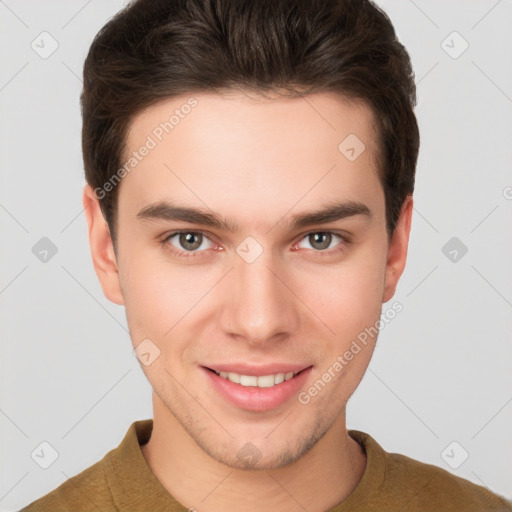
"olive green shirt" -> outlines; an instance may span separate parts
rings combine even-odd
[[[326,512],[512,512],[512,502],[484,488],[452,474],[438,467],[420,462],[400,454],[388,453],[369,435],[360,431],[350,430],[348,434],[362,446],[367,456],[367,464],[363,477],[352,493],[343,502]],[[153,419],[134,421],[119,446],[106,454],[103,459],[66,481],[53,491],[24,508],[21,512],[80,512],[84,511],[161,512],[187,512],[193,505],[185,506],[174,499],[153,474],[140,449],[150,438],[153,426]]]

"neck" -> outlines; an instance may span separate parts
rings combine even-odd
[[[362,478],[366,465],[366,456],[360,446],[347,434],[344,411],[327,432],[312,448],[299,459],[290,464],[278,468],[245,470],[232,468],[213,459],[200,448],[154,393],[153,398],[154,411],[153,430],[150,440],[140,448],[153,473],[167,491],[183,505],[199,512],[217,512],[235,509],[239,512],[257,512],[271,510],[286,512],[323,512],[337,505],[349,496]]]

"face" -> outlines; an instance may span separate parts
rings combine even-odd
[[[127,160],[137,150],[140,158],[119,184],[117,255],[113,253],[105,223],[101,221],[96,199],[86,188],[84,204],[89,201],[88,218],[93,260],[105,294],[113,302],[124,304],[133,345],[143,355],[143,369],[156,394],[158,406],[170,413],[207,454],[230,467],[247,467],[246,455],[258,458],[258,468],[278,467],[298,459],[331,429],[345,423],[345,406],[368,366],[376,339],[362,334],[378,322],[383,303],[391,298],[405,263],[412,202],[406,201],[393,239],[387,239],[384,195],[375,162],[377,152],[375,124],[371,110],[361,103],[350,102],[330,92],[295,99],[269,98],[232,92],[220,94],[204,93],[165,100],[141,113],[133,120],[127,140]],[[164,124],[175,113],[172,128]]]

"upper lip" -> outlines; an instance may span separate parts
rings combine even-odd
[[[287,373],[292,372],[297,373],[311,366],[306,364],[274,363],[262,365],[249,365],[246,363],[231,363],[229,364],[218,364],[203,366],[219,373],[221,372],[236,373],[241,375],[254,376],[263,376],[281,373]]]

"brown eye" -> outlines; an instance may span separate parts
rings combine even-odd
[[[325,232],[320,232],[316,233],[308,234],[308,240],[312,247],[318,250],[323,250],[328,249],[330,245],[333,237],[331,233]]]
[[[333,232],[311,232],[304,236],[296,246],[302,249],[308,249],[313,252],[329,254],[334,254],[335,252],[345,250],[345,249],[349,243],[348,239],[341,235]]]
[[[182,248],[189,250],[194,250],[198,249],[201,245],[203,237],[202,234],[198,233],[189,232],[187,233],[179,233],[179,242]]]
[[[163,243],[169,246],[177,253],[201,253],[210,248],[215,244],[205,235],[199,232],[185,231],[175,232],[166,237],[163,241]]]

